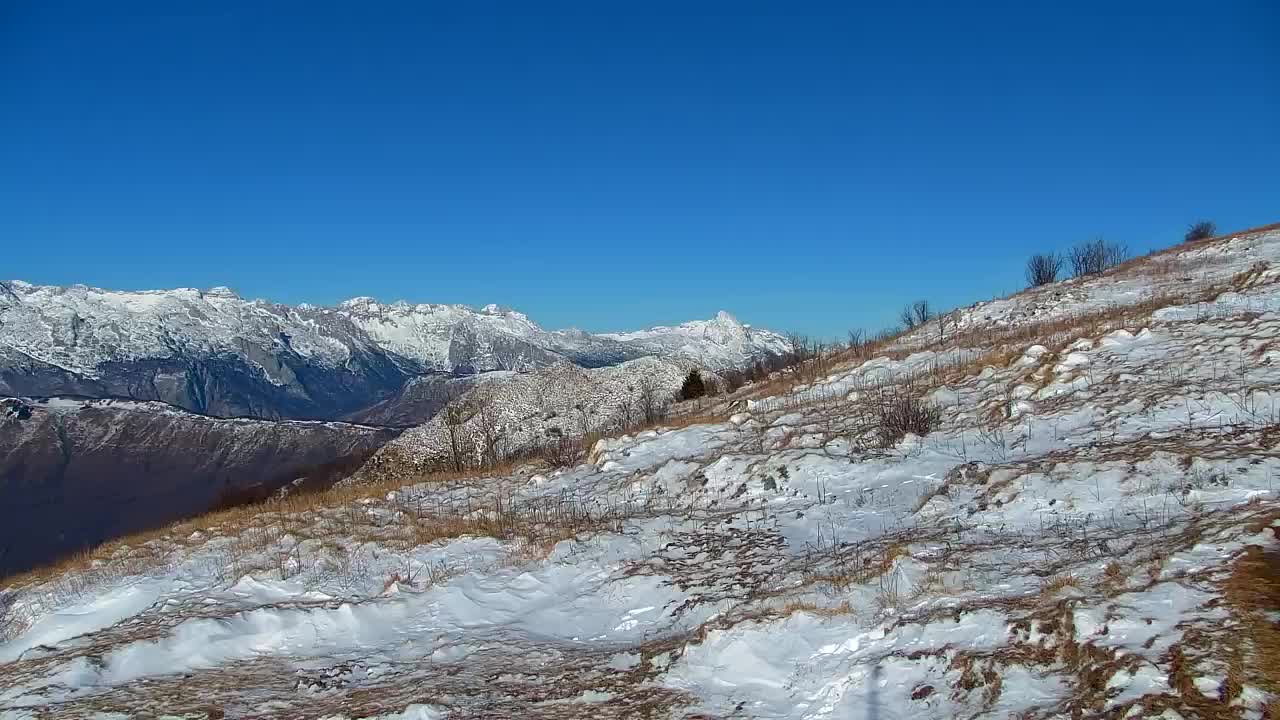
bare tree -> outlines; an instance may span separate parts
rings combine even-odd
[[[637,387],[639,393],[638,402],[641,413],[646,423],[656,423],[665,416],[667,403],[660,385],[653,376],[645,375],[638,380]]]
[[[466,468],[468,456],[465,450],[470,434],[465,425],[468,418],[462,403],[456,400],[444,408],[443,416],[450,448],[452,467],[455,472],[461,472]]]
[[[1056,281],[1063,264],[1063,258],[1055,253],[1039,253],[1031,256],[1026,263],[1026,277],[1030,287],[1036,287],[1046,285]]]
[[[933,313],[927,300],[919,300],[912,304],[912,310],[916,320],[916,325],[923,325],[933,318]]]
[[[496,466],[503,458],[505,454],[505,437],[502,431],[502,425],[496,401],[491,392],[475,393],[472,399],[474,410],[473,415],[481,444],[482,456],[486,464],[490,467]]]
[[[784,365],[797,366],[803,363],[812,357],[813,351],[813,344],[807,336],[795,332],[787,334],[787,339],[790,350],[789,355],[785,360]]]
[[[635,403],[629,394],[623,393],[619,402],[619,409],[621,413],[622,429],[630,428],[634,422]]]
[[[1108,242],[1101,238],[1097,238],[1093,241],[1078,245],[1069,252],[1069,259],[1074,277],[1081,277],[1100,273],[1123,262],[1128,256],[1128,250],[1124,245]]]
[[[16,591],[0,590],[0,642],[4,642],[13,638],[19,633],[21,626],[12,607],[17,603],[18,595]],[[4,553],[0,553],[1,559]]]
[[[867,338],[864,329],[850,329],[848,332],[848,340],[846,346],[847,351],[858,357],[862,356],[867,346]]]
[[[909,330],[914,329],[915,325],[916,325],[915,316],[911,306],[907,304],[900,312],[899,319],[904,329]]]
[[[548,441],[543,451],[546,459],[554,467],[567,467],[572,465],[577,461],[581,447],[581,443],[577,442],[565,435],[557,429],[553,428],[557,432],[549,433]]]
[[[903,308],[900,314],[900,319],[902,324],[905,329],[910,330],[923,325],[933,318],[933,313],[927,300],[919,300],[910,304]]]
[[[574,404],[574,409],[577,413],[579,436],[586,437],[590,431],[590,420],[588,412],[582,403]]]

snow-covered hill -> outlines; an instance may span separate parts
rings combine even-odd
[[[113,396],[162,401],[209,415],[334,419],[392,398],[408,378],[427,372],[467,374],[495,370],[530,370],[566,360],[585,367],[606,366],[655,354],[716,370],[741,366],[766,355],[784,352],[789,344],[779,335],[745,326],[723,312],[711,321],[612,336],[572,331],[546,331],[520,313],[490,305],[480,310],[458,305],[381,304],[370,298],[356,298],[334,307],[290,306],[240,298],[227,288],[116,292],[81,286],[41,286],[15,281],[0,283],[0,394]]]
[[[258,511],[211,515],[117,544],[58,568],[9,581],[0,628],[0,715],[333,718],[957,718],[1274,718],[1280,691],[1280,310],[1280,228],[1181,247],[1112,271],[956,311],[941,326],[905,336],[865,357],[847,356],[813,384],[746,389],[726,401],[719,419],[601,439],[585,463],[562,470],[533,465],[495,476],[397,478],[314,497],[294,497]],[[928,402],[937,420],[916,432],[894,433],[886,397]]]
[[[460,452],[472,464],[482,459],[490,442],[497,457],[506,457],[558,442],[562,438],[573,438],[643,424],[646,419],[666,410],[691,368],[690,364],[648,357],[605,368],[581,368],[565,361],[530,373],[487,373],[476,378],[476,382],[454,401],[461,412],[454,417],[461,422],[451,431],[447,414],[437,414],[428,422],[410,429],[386,446],[370,463],[381,468],[389,461],[420,467],[437,465],[451,456],[454,440],[461,440]]]

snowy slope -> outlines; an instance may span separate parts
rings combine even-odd
[[[561,471],[532,466],[504,476],[380,486],[249,516],[213,516],[115,546],[64,572],[22,579],[9,587],[8,641],[0,645],[0,716],[91,716],[529,718],[854,718],[1265,717],[1275,709],[1280,516],[1280,306],[1280,231],[1188,247],[1184,253],[1214,253],[1188,282],[1139,269],[1006,299],[971,316],[995,329],[932,344],[911,336],[883,355],[841,366],[815,384],[752,400],[724,420],[600,440],[587,463]],[[883,386],[906,386],[940,408],[939,426],[880,447],[873,399]],[[1086,298],[1106,298],[1106,317],[1070,308]],[[1143,304],[1174,284],[1184,296]],[[1027,320],[1046,313],[1064,321],[1041,327]]]
[[[479,382],[457,401],[471,412],[461,428],[468,458],[476,461],[483,451],[484,439],[480,425],[483,421],[474,410],[482,404],[492,407],[494,430],[501,443],[504,456],[555,442],[560,437],[576,437],[637,424],[643,420],[642,395],[647,386],[664,405],[677,393],[690,368],[689,364],[647,357],[604,368],[581,368],[565,361],[530,373],[487,373],[476,378]],[[450,452],[450,435],[444,415],[438,414],[428,422],[410,429],[387,445],[373,463],[380,466],[389,455],[399,462],[409,461],[424,465],[443,460]]]

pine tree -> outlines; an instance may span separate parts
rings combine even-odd
[[[698,369],[695,369],[690,371],[684,381],[680,390],[680,398],[683,400],[689,400],[701,397],[705,395],[707,391],[705,384]]]

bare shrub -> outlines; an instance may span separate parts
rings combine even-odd
[[[908,305],[901,310],[899,318],[904,328],[908,330],[921,326],[925,324],[935,316],[927,300],[918,300]]]
[[[791,367],[798,366],[813,358],[816,353],[815,343],[806,336],[798,333],[789,333],[787,337],[789,348],[788,354],[783,358],[782,367]]]
[[[543,449],[543,456],[551,467],[569,467],[576,464],[583,450],[582,441],[560,433],[550,437]]]
[[[724,381],[724,391],[727,393],[733,393],[750,381],[750,374],[748,370],[736,370],[723,371],[721,375]]]
[[[1100,237],[1092,241],[1080,244],[1070,250],[1068,257],[1074,277],[1082,277],[1101,273],[1123,262],[1128,256],[1128,249],[1124,245],[1108,242]]]
[[[910,306],[910,304],[901,310],[899,314],[899,320],[903,328],[907,330],[913,329],[915,326],[915,318]]]
[[[630,395],[623,393],[619,400],[618,408],[621,415],[622,428],[627,428],[633,425],[635,421],[635,403]]]
[[[1202,220],[1190,225],[1184,236],[1184,242],[1196,242],[1214,237],[1217,233],[1216,225],[1212,221]]]
[[[916,318],[917,325],[923,325],[935,316],[927,300],[918,300],[912,304],[912,310]]]
[[[669,402],[659,383],[654,377],[646,375],[640,378],[637,384],[637,388],[639,392],[639,409],[646,423],[656,423],[666,416]]]
[[[740,370],[728,370],[720,372],[725,392],[733,392],[749,383],[761,383],[769,380],[777,373],[789,371],[788,378],[793,382],[809,382],[823,376],[834,362],[832,348],[822,342],[812,340],[803,334],[791,333],[787,335],[787,348],[784,352],[772,354],[759,358],[748,367]],[[713,386],[708,386],[708,392],[714,395]]]
[[[848,332],[848,340],[846,344],[846,350],[855,357],[863,357],[867,351],[871,344],[864,330],[860,329],[850,329]]]
[[[506,439],[504,434],[497,402],[491,393],[476,394],[473,400],[475,407],[473,416],[476,420],[477,434],[481,444],[481,451],[482,457],[487,467],[497,466],[506,454]]]
[[[22,629],[16,615],[14,609],[18,596],[16,592],[8,591],[0,591],[0,642],[8,641],[20,633]]]
[[[941,418],[940,410],[934,405],[923,400],[916,395],[913,387],[906,385],[881,388],[875,399],[875,415],[881,447],[892,447],[909,433],[919,436],[925,436],[939,425]]]
[[[1031,256],[1026,263],[1026,276],[1029,286],[1034,287],[1046,285],[1056,281],[1063,264],[1063,258],[1055,253],[1039,253]]]
[[[793,335],[793,356],[791,365],[794,376],[799,382],[811,383],[825,376],[830,368],[832,360],[830,349],[824,342],[800,336]]]
[[[467,418],[465,410],[459,402],[455,401],[444,408],[444,421],[449,441],[452,469],[456,472],[462,472],[467,466],[467,454],[465,449],[470,443],[469,432],[465,426]]]

